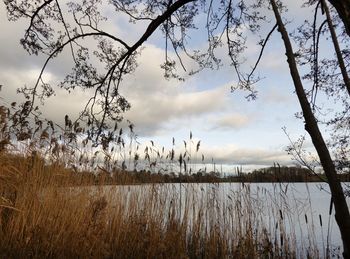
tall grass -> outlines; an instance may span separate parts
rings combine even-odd
[[[216,185],[187,185],[182,187],[182,198],[180,202],[179,185],[104,186],[103,181],[98,185],[89,186],[89,178],[81,178],[81,188],[76,182],[75,187],[69,187],[72,181],[77,181],[72,172],[61,164],[46,165],[44,160],[38,156],[24,157],[0,152],[0,258],[41,258],[45,257],[60,258],[292,258],[309,256],[314,259],[320,256],[317,248],[312,243],[299,250],[293,231],[287,229],[293,222],[288,223],[288,206],[282,194],[277,193],[271,194],[271,202],[268,208],[262,207],[261,198],[266,190],[261,190],[253,196],[248,185],[243,185],[238,189],[228,193],[224,203]]]

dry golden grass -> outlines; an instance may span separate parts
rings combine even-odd
[[[46,165],[44,160],[34,155],[26,157],[0,152],[0,258],[7,258],[212,258],[293,258],[297,256],[294,243],[284,231],[283,225],[280,224],[277,235],[259,221],[259,211],[248,199],[248,195],[231,195],[230,204],[220,205],[213,194],[206,194],[206,197],[199,197],[196,188],[185,190],[181,202],[173,190],[150,185],[146,186],[128,186],[104,187],[102,182],[100,186],[90,186],[89,178],[77,179],[72,171],[59,164]],[[311,250],[313,255],[317,256],[317,251]],[[76,187],[68,187],[73,183]],[[242,203],[250,205],[242,207]]]

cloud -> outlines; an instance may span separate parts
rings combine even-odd
[[[253,122],[254,118],[253,116],[249,116],[245,114],[231,113],[233,114],[228,114],[216,119],[213,120],[214,127],[213,125],[212,129],[227,130],[236,130],[241,129],[247,126]]]
[[[270,166],[277,162],[282,165],[289,165],[293,164],[290,154],[289,156],[284,149],[258,149],[250,148],[250,149],[237,146],[230,144],[232,145],[228,145],[217,147],[210,147],[203,145],[200,149],[199,153],[202,153],[205,157],[207,161],[211,161],[211,158],[213,158],[215,163],[219,164],[242,165]]]
[[[170,128],[188,126],[188,120],[199,120],[211,114],[225,110],[230,106],[229,96],[231,88],[227,85],[220,86],[212,85],[209,89],[203,90],[200,85],[193,84],[193,80],[189,79],[184,82],[180,82],[176,80],[166,80],[163,76],[164,72],[159,65],[164,61],[164,50],[150,44],[146,44],[139,59],[139,66],[133,75],[130,75],[124,79],[121,94],[127,98],[131,104],[131,110],[126,113],[124,117],[135,124],[137,132],[143,136],[152,136]]]
[[[198,152],[196,152],[196,149],[199,139],[193,138],[191,142],[188,138],[186,141],[186,150],[183,141],[179,141],[176,139],[174,148],[176,160],[181,154],[184,155],[185,153],[191,157],[188,163],[208,166],[215,164],[235,167],[236,166],[252,166],[255,168],[270,166],[274,166],[274,163],[278,163],[283,166],[295,165],[296,161],[292,160],[292,156],[285,151],[286,146],[282,145],[277,146],[273,146],[269,148],[247,148],[240,145],[233,144],[213,145],[207,145],[205,140],[201,141]],[[151,145],[149,141],[141,141],[139,148],[142,152],[147,146],[159,151],[163,150],[163,147],[156,142]],[[168,154],[172,149],[165,148],[164,154]],[[202,154],[205,160],[202,162]]]
[[[261,148],[247,148],[233,144],[229,144],[217,146],[212,145],[208,146],[205,141],[201,141],[198,153],[196,153],[196,147],[198,140],[193,139],[192,143],[187,139],[187,153],[191,148],[191,163],[206,164],[213,164],[211,163],[235,166],[240,165],[253,165],[257,167],[271,166],[275,163],[279,163],[281,165],[292,165],[296,163],[289,154],[285,151],[285,147]],[[175,157],[185,153],[185,149],[181,140],[180,142],[176,142],[177,144],[175,148]],[[140,150],[143,150],[147,146],[147,142],[141,145]],[[163,150],[155,143],[155,150]],[[204,161],[202,161],[202,154],[204,157]]]
[[[157,93],[141,98],[131,99],[132,109],[124,115],[126,118],[135,123],[136,128],[141,130],[140,134],[152,135],[161,130],[170,123],[176,123],[181,125],[180,121],[194,120],[206,115],[211,114],[224,109],[228,102],[227,93],[227,89],[223,87],[212,90],[192,92],[172,94],[162,93]],[[187,127],[186,122],[184,126]]]
[[[229,105],[229,86],[216,87],[206,90],[200,90],[189,82],[182,83],[175,80],[165,80],[160,65],[164,60],[164,50],[152,45],[146,44],[138,60],[139,64],[136,72],[124,78],[123,84],[121,88],[121,92],[130,102],[132,106],[131,110],[125,114],[125,118],[129,120],[136,125],[136,129],[139,135],[144,136],[152,136],[159,134],[163,131],[168,129],[171,123],[176,123],[170,127],[187,127],[186,120],[198,119],[202,116],[220,111]],[[70,94],[64,90],[56,88],[56,96],[52,97],[46,101],[43,110],[44,116],[61,124],[66,113],[73,118],[77,117],[89,98],[93,94],[90,90],[84,91],[77,88]],[[15,100],[20,99],[16,93],[16,89],[25,85],[33,86],[40,72],[40,62],[36,61],[32,64],[15,66],[21,63],[20,58],[12,57],[12,66],[6,68],[5,62],[0,62],[0,66],[5,67],[0,73],[4,87],[3,95],[9,102]],[[62,69],[54,69],[61,65],[66,68],[69,53],[62,53],[62,60],[53,60],[51,69],[45,73],[45,81],[54,84],[63,78]],[[19,45],[18,48],[13,48],[18,50],[22,48]],[[29,55],[25,54],[23,56],[27,57]]]

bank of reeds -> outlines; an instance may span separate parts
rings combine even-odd
[[[104,186],[102,181],[99,185],[89,186],[88,178],[83,178],[80,188],[75,181],[75,187],[69,187],[75,173],[60,164],[47,165],[43,159],[34,155],[27,157],[1,152],[0,157],[0,258],[189,258],[291,258],[307,256],[318,258],[318,250],[312,245],[299,250],[293,232],[287,230],[288,211],[281,197],[278,203],[271,198],[270,208],[262,208],[258,197],[252,198],[249,186],[242,185],[240,189],[227,194],[226,199],[222,199],[214,185],[207,185],[208,190],[203,190],[203,185],[184,185],[174,184],[165,186],[159,185],[127,186]],[[181,187],[182,195],[178,195]]]

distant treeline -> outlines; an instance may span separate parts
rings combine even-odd
[[[309,169],[300,167],[287,167],[273,166],[275,167],[262,168],[249,173],[240,173],[236,176],[227,177],[234,181],[253,182],[315,182],[326,181],[326,176],[321,173],[317,173],[317,174],[313,172]],[[340,181],[346,182],[350,181],[350,173],[344,173],[338,175]]]
[[[319,182],[326,181],[326,176],[323,174],[316,174],[306,168],[298,167],[284,167],[277,166],[273,167],[258,169],[248,173],[244,173],[238,169],[235,174],[226,175],[224,176],[218,172],[199,172],[192,174],[159,173],[152,173],[149,171],[116,171],[111,173],[101,169],[99,173],[92,176],[98,182],[102,181],[107,184],[129,184],[152,183],[206,183],[229,182]],[[339,180],[346,182],[350,182],[350,173],[339,174]]]

